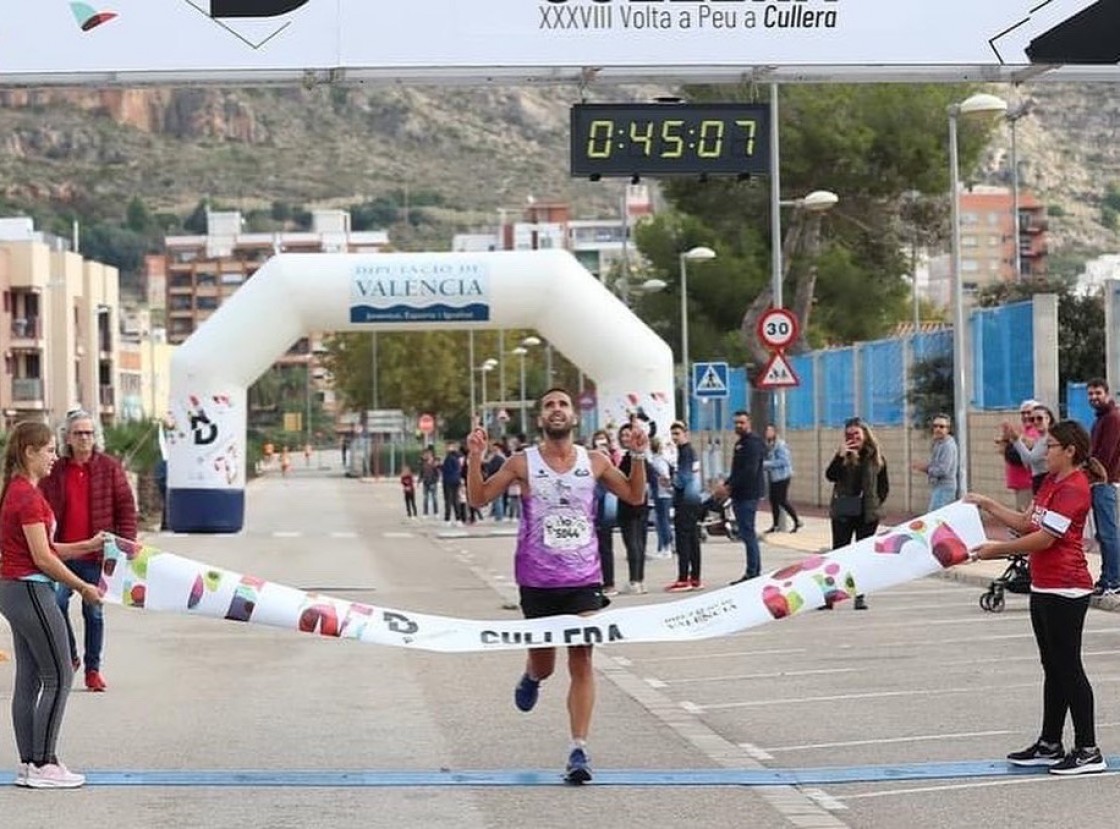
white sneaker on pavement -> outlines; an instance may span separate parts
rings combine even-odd
[[[62,763],[39,766],[29,764],[26,782],[27,787],[34,788],[77,788],[84,785],[86,779],[83,775],[70,772]]]

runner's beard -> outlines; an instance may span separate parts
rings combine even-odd
[[[550,439],[558,439],[570,436],[573,430],[573,425],[571,421],[566,422],[562,425],[555,425],[546,421],[543,428],[544,435]]]

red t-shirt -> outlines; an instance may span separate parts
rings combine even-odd
[[[57,541],[68,542],[84,541],[93,535],[92,524],[90,482],[90,464],[73,461],[65,467],[63,480],[65,503]]]
[[[1056,481],[1052,474],[1047,475],[1033,501],[1030,521],[1031,531],[1041,529],[1056,538],[1048,549],[1031,554],[1030,565],[1032,587],[1041,590],[1092,589],[1093,582],[1087,566],[1082,540],[1085,524],[1091,505],[1091,496],[1088,478],[1082,470],[1076,470],[1060,481]]]
[[[0,510],[0,579],[14,580],[41,573],[34,563],[26,537],[23,530],[24,526],[40,523],[45,525],[48,540],[53,536],[54,516],[49,504],[38,488],[23,476],[14,476],[10,482]]]

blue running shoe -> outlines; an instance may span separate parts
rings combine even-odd
[[[523,712],[530,712],[535,706],[539,696],[539,692],[540,680],[534,680],[526,673],[521,678],[515,688],[514,696],[516,707]]]
[[[588,756],[583,748],[574,748],[570,753],[566,768],[565,782],[574,785],[581,785],[592,780],[592,775]]]

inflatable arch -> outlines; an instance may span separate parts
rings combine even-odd
[[[247,388],[300,337],[315,331],[397,331],[442,328],[534,328],[595,382],[600,422],[618,422],[640,408],[665,432],[673,410],[674,365],[671,349],[565,250],[475,253],[281,254],[271,259],[174,352],[171,368],[171,412],[174,422],[168,436],[168,521],[175,532],[224,533],[240,531],[244,516]]]

